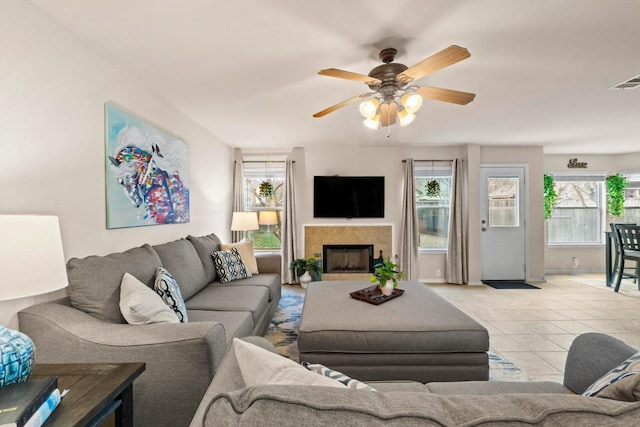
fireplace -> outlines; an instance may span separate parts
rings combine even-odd
[[[323,245],[323,273],[355,274],[360,273],[373,273],[373,245],[363,244],[354,244],[350,245]]]

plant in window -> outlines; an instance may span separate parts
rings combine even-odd
[[[259,188],[259,193],[261,197],[263,197],[267,198],[273,196],[274,192],[274,188],[272,184],[268,181],[265,180],[260,183]]]
[[[544,219],[547,220],[551,217],[552,213],[557,201],[557,194],[555,188],[555,181],[553,176],[545,173],[544,178]]]
[[[611,215],[617,217],[621,216],[623,214],[624,204],[624,190],[628,187],[629,183],[626,177],[620,174],[615,174],[607,177],[605,181],[607,193],[607,212]]]
[[[428,181],[426,185],[426,192],[428,197],[431,197],[436,198],[440,197],[440,186],[439,182],[435,179]]]

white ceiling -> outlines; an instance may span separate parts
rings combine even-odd
[[[543,145],[545,153],[575,154],[640,152],[640,90],[607,90],[611,86],[640,74],[640,0],[311,0],[124,0],[94,1],[72,0],[30,0],[34,5],[92,47],[106,53],[197,122],[233,147],[283,147],[325,145],[379,146],[386,145],[441,145],[467,143],[491,145]],[[369,89],[362,83],[316,75],[319,69],[333,67],[364,74],[381,63],[376,55],[381,48],[394,47],[400,51],[395,60],[410,66],[452,44],[467,48],[472,57],[419,80],[419,84],[449,88],[478,94],[472,103],[463,106],[426,99],[414,122],[406,127],[394,126],[373,131],[364,127],[356,104],[315,120],[312,114]]]

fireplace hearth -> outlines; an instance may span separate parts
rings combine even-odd
[[[367,244],[362,245],[323,245],[323,273],[340,273],[342,274],[373,273],[373,245]]]

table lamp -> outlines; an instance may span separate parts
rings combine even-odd
[[[248,240],[246,236],[247,231],[255,230],[259,229],[258,217],[257,212],[233,212],[232,218],[231,231],[243,231],[243,240]]]
[[[278,224],[278,220],[277,213],[276,211],[259,211],[258,216],[258,223],[261,225],[267,225],[267,226],[271,225]]]
[[[47,293],[66,287],[68,283],[64,256],[58,218],[54,216],[14,215],[0,215],[0,262],[2,274],[0,285],[0,301],[10,300]],[[0,387],[14,383],[27,381],[35,361],[35,348],[31,339],[23,333],[6,328],[0,324]]]

